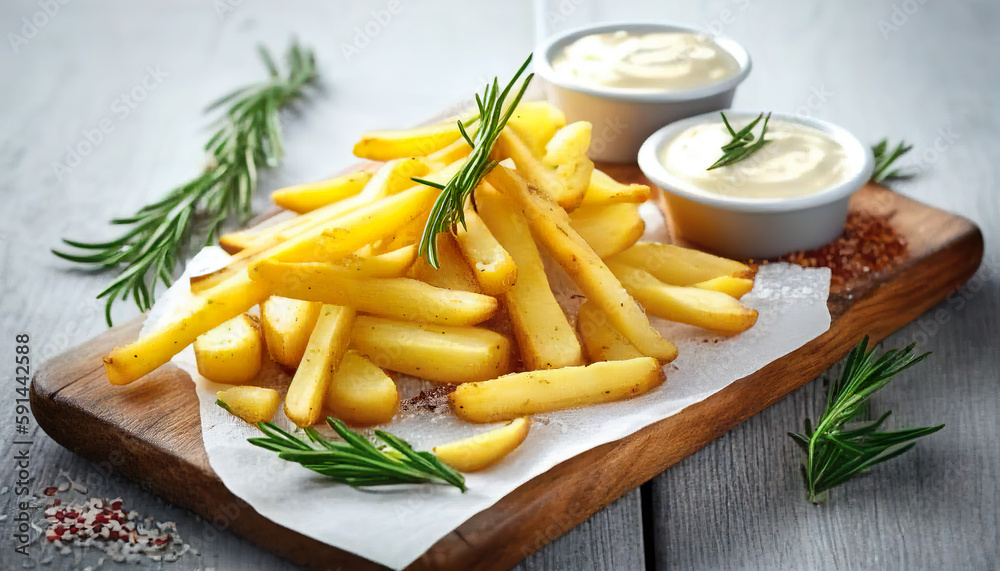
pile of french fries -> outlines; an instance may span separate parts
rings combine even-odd
[[[355,425],[385,424],[397,413],[399,399],[394,372],[458,387],[449,396],[454,413],[468,422],[514,421],[501,429],[434,449],[441,459],[468,472],[492,465],[525,439],[532,414],[630,398],[659,386],[664,380],[663,364],[677,358],[677,348],[651,327],[647,314],[729,335],[752,328],[758,314],[738,300],[753,287],[752,272],[745,264],[668,244],[639,242],[645,228],[638,207],[651,196],[648,186],[616,182],[587,159],[592,126],[585,122],[567,124],[561,111],[544,102],[522,102],[497,141],[491,157],[500,162],[479,185],[465,212],[466,226],[438,235],[439,269],[418,256],[417,245],[439,189],[412,181],[417,177],[444,184],[462,167],[471,149],[453,121],[414,130],[369,132],[354,148],[359,157],[383,162],[325,181],[283,189],[273,193],[275,203],[297,215],[223,236],[219,242],[233,257],[225,268],[190,279],[192,298],[168,323],[104,358],[109,381],[119,385],[136,381],[193,343],[200,373],[213,381],[237,385],[219,393],[219,404],[247,421],[270,420],[280,404],[279,392],[250,385],[266,357],[295,373],[284,397],[284,412],[297,426],[311,426],[329,414]],[[561,266],[586,298],[577,316],[567,316],[556,300],[543,265],[542,250]],[[246,313],[259,305],[259,318]]]

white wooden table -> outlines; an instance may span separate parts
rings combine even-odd
[[[1000,193],[997,188],[1000,118],[994,107],[1000,83],[994,31],[1000,26],[1000,4],[992,1],[855,0],[666,2],[569,0],[553,3],[547,26],[582,20],[674,20],[713,28],[742,42],[754,57],[754,71],[737,96],[736,107],[806,112],[838,122],[868,141],[901,137],[917,145],[910,162],[922,174],[896,188],[922,201],[966,215],[982,227],[987,241],[985,265],[965,289],[885,342],[893,347],[915,340],[935,355],[876,396],[874,407],[893,410],[899,425],[945,423],[947,429],[920,443],[916,450],[833,492],[829,506],[807,504],[798,473],[798,452],[786,434],[821,407],[825,381],[814,381],[540,550],[521,564],[524,569],[836,569],[983,569],[998,567],[1000,348],[997,339],[1000,304]],[[265,190],[322,177],[350,163],[351,143],[366,129],[413,124],[470,95],[490,76],[509,74],[531,49],[536,32],[531,2],[324,1],[158,0],[70,2],[44,16],[43,2],[11,1],[0,4],[0,28],[7,44],[0,48],[0,195],[4,209],[0,238],[0,353],[12,355],[15,333],[29,333],[35,364],[103,331],[102,304],[93,299],[109,278],[73,269],[47,252],[62,237],[107,237],[106,219],[131,212],[197,171],[207,128],[201,109],[217,95],[262,75],[252,49],[260,41],[279,51],[294,34],[317,50],[324,85],[288,123],[286,166],[261,181]],[[289,564],[82,460],[33,428],[31,456],[36,488],[50,485],[62,471],[88,483],[93,496],[122,496],[138,512],[177,521],[182,536],[201,552],[164,568],[221,570],[291,568]],[[13,458],[14,393],[8,388],[0,418],[5,458]],[[25,561],[11,552],[12,520],[1,521],[0,568],[19,569]],[[90,131],[93,149],[71,165],[66,148],[86,140]],[[53,568],[82,568],[98,559],[89,555],[82,562],[56,557]],[[0,464],[0,486],[13,486],[13,461]],[[11,514],[12,493],[0,494],[0,512]],[[123,303],[114,316],[123,322],[137,312]],[[102,122],[114,128],[98,141],[91,131]]]

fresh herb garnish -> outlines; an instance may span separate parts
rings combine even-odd
[[[723,121],[732,138],[730,142],[722,146],[723,156],[705,170],[711,170],[733,164],[747,158],[765,146],[770,140],[764,139],[771,113],[762,113],[738,132],[732,128],[724,112],[720,112]],[[751,131],[763,117],[764,121],[760,133],[756,138]]]
[[[465,225],[464,210],[466,200],[480,181],[498,163],[489,159],[490,154],[497,139],[515,110],[534,74],[527,76],[513,100],[505,106],[506,98],[533,58],[531,54],[504,89],[500,91],[497,78],[486,88],[482,97],[476,95],[479,116],[478,127],[471,137],[462,122],[458,120],[458,127],[463,137],[472,148],[467,163],[444,185],[418,178],[412,178],[416,182],[440,189],[441,193],[433,206],[421,237],[418,252],[435,268],[439,267],[436,236],[440,233],[453,230],[458,223]]]
[[[465,492],[465,479],[460,473],[444,464],[431,453],[414,451],[407,442],[393,435],[377,430],[374,434],[388,446],[377,447],[364,437],[350,430],[338,419],[327,417],[327,422],[344,442],[327,439],[311,428],[304,429],[307,438],[300,438],[268,422],[260,422],[256,424],[267,437],[247,439],[250,443],[278,453],[280,458],[300,464],[304,467],[331,478],[336,482],[358,487],[435,482],[449,484]]]
[[[825,411],[814,428],[808,418],[804,422],[804,433],[789,433],[807,455],[802,469],[809,501],[819,503],[825,501],[828,490],[849,480],[877,464],[884,462],[904,453],[915,445],[914,440],[941,430],[944,425],[895,431],[878,431],[892,411],[885,412],[878,420],[867,422],[858,420],[866,415],[871,395],[887,384],[894,376],[924,359],[929,353],[913,356],[914,343],[901,350],[889,350],[875,361],[874,348],[869,352],[867,335],[849,354],[841,377],[830,386]]]
[[[884,138],[872,147],[875,161],[873,173],[870,180],[875,183],[881,183],[890,180],[906,179],[912,177],[912,173],[906,173],[898,169],[889,170],[896,160],[903,156],[912,149],[912,145],[907,145],[904,140],[897,144],[895,148],[890,152],[888,152],[888,139]]]
[[[218,119],[218,129],[205,146],[210,155],[209,164],[203,174],[173,189],[162,199],[141,209],[134,216],[112,219],[111,224],[129,226],[128,230],[112,241],[94,243],[63,239],[65,245],[94,252],[89,254],[74,254],[53,250],[53,254],[70,261],[106,269],[124,266],[123,270],[97,298],[107,298],[105,315],[110,327],[112,305],[118,299],[125,300],[130,294],[142,312],[151,307],[157,281],[170,286],[179,255],[197,233],[205,237],[206,245],[217,235],[223,222],[234,217],[243,223],[252,216],[251,198],[257,188],[259,168],[277,166],[283,157],[279,111],[302,94],[304,87],[318,78],[312,51],[293,43],[286,53],[288,71],[283,75],[265,48],[257,48],[269,74],[269,80],[238,89],[211,104],[207,112],[228,104],[225,114]]]

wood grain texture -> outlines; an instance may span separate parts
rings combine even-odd
[[[654,557],[646,565],[689,569],[826,568],[987,568],[999,566],[1000,456],[995,436],[1000,430],[1000,357],[996,350],[1000,304],[1000,194],[996,192],[999,120],[993,100],[1000,83],[992,31],[1000,24],[1000,6],[991,0],[924,2],[895,29],[879,29],[904,2],[737,0],[655,4],[644,0],[574,2],[569,16],[549,1],[549,26],[557,27],[597,20],[659,19],[708,26],[738,40],[753,53],[755,70],[736,96],[735,107],[804,112],[842,124],[865,141],[905,136],[917,149],[905,162],[921,173],[897,188],[923,202],[962,214],[978,223],[986,237],[986,261],[972,283],[887,340],[894,347],[916,339],[935,356],[879,393],[875,408],[894,409],[897,424],[946,422],[947,428],[906,456],[837,492],[829,510],[805,504],[795,462],[797,453],[784,433],[816,413],[823,391],[821,380],[804,387],[645,485],[656,512],[644,516],[657,527],[643,544],[638,491],[611,505],[525,560],[522,569],[641,569],[644,549]],[[279,48],[293,33],[318,49],[326,89],[289,117],[286,166],[261,181],[265,190],[324,176],[348,163],[351,143],[367,128],[412,124],[465,97],[499,70],[515,68],[532,44],[532,3],[465,2],[402,3],[403,11],[356,58],[341,58],[341,49],[384,3],[307,0],[232,2],[233,11],[216,12],[216,3],[199,0],[151,0],[141,3],[99,0],[64,5],[26,46],[0,48],[0,67],[18,79],[6,87],[0,123],[0,194],[6,205],[0,237],[0,353],[12,354],[14,333],[30,332],[35,365],[105,330],[100,304],[92,299],[109,278],[72,270],[47,254],[60,237],[108,236],[104,220],[135,209],[196,172],[205,133],[201,107],[232,86],[260,77],[249,51],[259,40]],[[32,428],[34,473],[39,486],[56,482],[61,471],[89,483],[92,495],[120,495],[139,512],[178,522],[182,536],[200,551],[172,568],[287,569],[292,565],[113,474],[113,457],[92,464]],[[50,166],[104,116],[115,121],[115,130],[70,175],[57,179]],[[110,111],[112,101],[141,80],[146,65],[159,65],[171,75],[123,120]],[[33,1],[0,3],[0,30],[16,33],[39,8]],[[0,464],[0,486],[12,482],[12,464]],[[0,430],[11,435],[14,416],[0,414]],[[120,323],[136,314],[125,303],[116,314]],[[404,85],[424,84],[433,76],[434,89],[400,89]],[[0,495],[0,511],[8,514],[13,496]],[[0,567],[8,567],[10,551],[0,548]],[[86,556],[72,567],[96,564],[97,556]],[[0,523],[0,534],[9,537],[11,519]],[[55,557],[55,569],[75,559]],[[10,457],[11,439],[0,450]]]
[[[882,210],[910,246],[907,260],[871,279],[849,285],[846,291],[830,295],[829,306],[834,320],[829,331],[807,345],[679,413],[623,439],[585,452],[528,482],[442,539],[412,566],[416,569],[504,569],[512,566],[608,504],[699,449],[832,366],[867,332],[877,341],[913,319],[966,281],[978,269],[983,247],[981,232],[965,219],[921,205],[884,188],[869,186],[852,198],[852,210]],[[138,321],[108,332],[45,365],[32,382],[32,408],[40,426],[57,441],[85,457],[100,460],[116,450],[124,459],[119,471],[172,502],[183,505],[210,520],[229,517],[231,530],[297,563],[318,569],[334,567],[367,569],[373,565],[353,555],[311,540],[266,520],[229,493],[209,468],[201,441],[199,415],[193,385],[171,364],[124,388],[108,385],[100,360],[111,348],[138,336]],[[635,166],[611,168],[621,180],[643,181]],[[226,516],[226,506],[237,505],[236,516]]]

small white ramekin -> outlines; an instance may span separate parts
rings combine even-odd
[[[818,129],[842,145],[846,152],[851,174],[844,182],[808,195],[784,198],[749,198],[718,194],[702,190],[672,175],[661,162],[662,150],[686,129],[700,123],[719,121],[719,113],[707,113],[671,124],[657,131],[645,141],[638,154],[639,167],[648,179],[664,191],[664,198],[675,232],[686,240],[707,248],[719,254],[740,259],[763,259],[777,257],[790,252],[817,248],[836,239],[843,230],[847,218],[849,198],[870,179],[874,165],[873,153],[847,130],[828,122],[787,113],[772,113],[772,119],[779,119]],[[739,120],[756,118],[760,112],[726,111],[727,118]]]
[[[546,82],[546,89],[550,102],[563,111],[568,121],[587,121],[593,124],[592,143],[588,154],[593,160],[622,163],[634,163],[639,149],[645,139],[662,126],[677,120],[710,111],[725,109],[730,106],[737,87],[747,76],[751,69],[750,57],[744,48],[734,41],[697,28],[663,23],[630,23],[624,22],[595,25],[571,30],[548,39],[536,49],[535,72]],[[642,33],[672,31],[700,33],[711,36],[719,45],[736,59],[740,68],[735,75],[698,88],[670,92],[608,87],[592,84],[582,84],[555,72],[550,63],[566,45],[585,35],[622,31]]]

